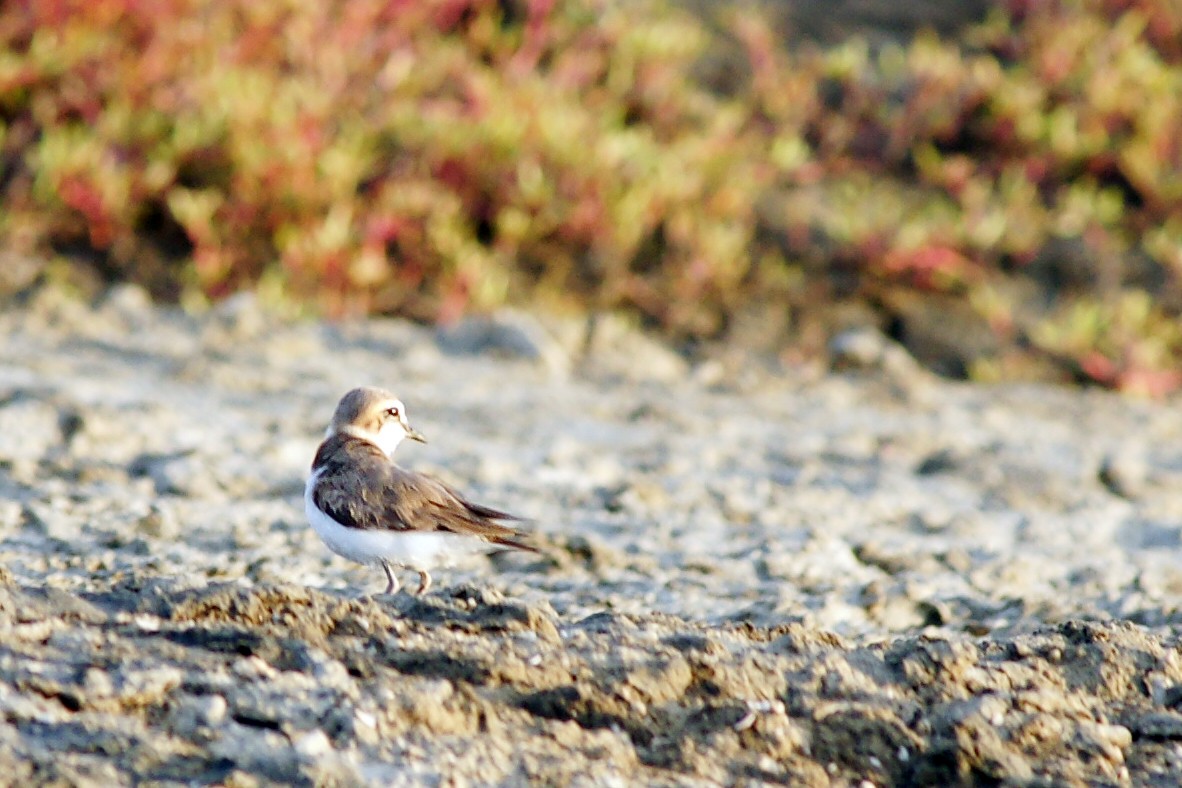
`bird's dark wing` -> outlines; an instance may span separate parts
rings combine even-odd
[[[313,464],[313,471],[321,473],[313,492],[313,501],[324,512],[344,526],[362,529],[405,531],[446,532],[475,536],[499,545],[534,551],[524,540],[528,535],[499,523],[495,520],[518,520],[513,515],[469,502],[445,484],[427,476],[402,469],[395,465],[374,445],[349,435],[335,435],[323,443]]]
[[[443,531],[480,537],[495,544],[535,551],[533,547],[523,541],[528,535],[513,528],[500,524],[495,520],[519,520],[516,516],[470,502],[438,480],[391,465],[392,471],[389,500],[397,518],[404,522],[412,523],[415,530]]]
[[[388,514],[387,491],[394,466],[380,449],[369,442],[347,435],[338,434],[330,437],[321,444],[312,467],[313,473],[318,473],[319,477],[312,494],[315,505],[343,526],[364,530],[409,530],[406,524],[391,520]]]

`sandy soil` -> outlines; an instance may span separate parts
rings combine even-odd
[[[1182,420],[1175,406],[1123,400],[1100,393],[1028,387],[967,387],[929,379],[894,353],[842,352],[858,368],[838,373],[724,357],[695,366],[610,320],[585,344],[580,327],[512,314],[439,333],[392,320],[332,325],[280,320],[241,297],[200,318],[151,306],[136,289],[121,288],[93,308],[48,291],[0,313],[0,761],[3,784],[563,784],[1176,784],[1182,781],[1182,611]],[[442,476],[481,502],[529,516],[547,555],[499,554],[440,571],[428,596],[381,595],[382,572],[331,556],[303,520],[301,492],[309,461],[337,397],[362,382],[395,389],[431,444],[400,449],[401,462]]]

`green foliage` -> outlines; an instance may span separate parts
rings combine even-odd
[[[872,48],[857,39],[827,50],[787,51],[750,12],[724,18],[724,36],[740,44],[743,62],[727,65],[745,76],[723,94],[694,75],[717,38],[701,21],[658,0],[423,0],[169,0],[147,4],[129,0],[19,0],[0,6],[0,238],[7,244],[87,251],[113,275],[146,281],[157,293],[198,292],[211,299],[258,284],[331,315],[382,311],[438,320],[512,301],[541,298],[579,308],[630,308],[678,336],[715,336],[752,299],[804,314],[851,296],[883,307],[895,291],[961,298],[1005,339],[1102,385],[1160,392],[1180,385],[1182,343],[1173,327],[1182,297],[1182,9],[1155,0],[1010,0],[957,43],[922,35],[909,44]],[[1008,281],[1042,282],[1037,272],[1066,245],[1081,244],[1089,254],[1055,263],[1078,268],[1081,286],[1048,290],[1038,311]]]
[[[745,273],[759,163],[741,115],[687,77],[706,40],[697,22],[657,6],[620,8],[609,3],[535,2],[503,9],[493,2],[351,0],[325,3],[177,0],[146,9],[130,0],[97,4],[81,1],[52,6],[32,2],[5,11],[7,78],[0,82],[6,122],[23,127],[26,144],[7,153],[18,160],[18,182],[7,193],[11,208],[46,215],[45,237],[57,243],[83,242],[132,275],[147,243],[183,259],[189,283],[213,298],[252,283],[273,267],[290,297],[315,300],[326,312],[391,311],[446,317],[466,308],[495,305],[536,285],[583,300],[644,304],[673,328],[709,325],[710,292],[733,286]],[[691,307],[661,306],[674,294]]]

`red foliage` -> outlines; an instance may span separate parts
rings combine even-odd
[[[816,309],[816,285],[793,275],[841,278],[854,294],[883,287],[973,295],[1065,238],[1085,244],[1097,258],[1157,264],[1168,290],[1128,338],[1104,336],[1107,324],[1056,349],[1106,385],[1159,389],[1175,379],[1162,370],[1182,360],[1182,340],[1138,335],[1175,317],[1179,286],[1175,237],[1182,224],[1182,6],[1151,0],[1011,0],[962,47],[922,36],[905,47],[788,51],[754,14],[730,16],[729,29],[745,54],[731,95],[719,95],[694,77],[708,28],[656,2],[624,7],[596,0],[354,0],[14,0],[0,6],[0,45],[9,57],[0,73],[4,209],[30,222],[46,247],[85,243],[133,277],[141,251],[177,249],[178,278],[217,298],[275,271],[288,293],[333,313],[379,309],[445,319],[544,287],[576,303],[631,307],[677,334],[716,334],[745,299],[786,298],[793,309]],[[1018,334],[1006,304],[993,305],[987,321]],[[12,236],[34,232],[9,222],[0,229]],[[153,235],[186,237],[186,248]]]

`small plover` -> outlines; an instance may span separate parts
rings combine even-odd
[[[433,478],[401,468],[393,462],[393,453],[404,438],[426,443],[423,435],[409,425],[403,403],[383,389],[364,387],[351,390],[340,400],[313,462],[305,493],[305,512],[312,527],[333,552],[357,562],[381,565],[389,581],[385,593],[392,594],[401,587],[390,565],[417,570],[421,582],[415,594],[424,594],[432,582],[428,568],[483,546],[537,550],[524,541],[528,535],[496,521],[519,521],[514,515],[469,502],[445,484]]]

